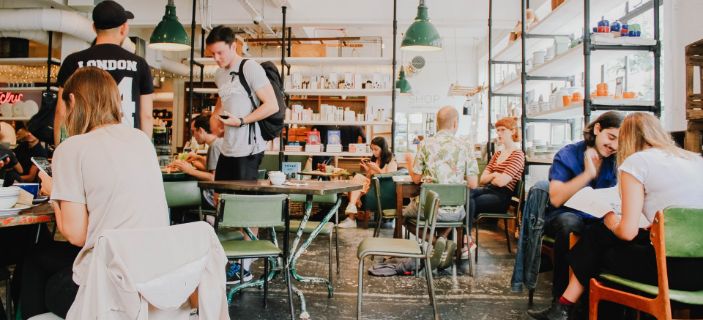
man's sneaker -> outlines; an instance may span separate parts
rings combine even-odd
[[[438,269],[442,270],[447,268],[451,266],[453,262],[456,250],[456,244],[455,242],[451,240],[447,240],[446,242],[445,249],[441,257],[438,267]]]
[[[237,284],[241,282],[240,273],[241,267],[239,263],[232,263],[227,270],[226,275],[227,273],[227,280],[226,284]],[[252,274],[248,270],[244,270],[243,274],[244,276],[244,282],[251,281],[253,278]]]
[[[356,214],[358,212],[355,204],[349,203],[345,210],[345,214]]]
[[[341,222],[336,226],[339,228],[356,228],[357,226],[356,220],[353,219],[347,218]]]
[[[441,258],[445,251],[447,239],[443,237],[438,237],[440,238],[437,238],[433,247],[432,255],[430,258],[431,269],[433,270],[437,268],[440,264]]]

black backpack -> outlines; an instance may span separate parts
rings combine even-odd
[[[54,145],[54,132],[53,128],[54,124],[54,115],[58,98],[56,92],[44,91],[42,93],[41,105],[37,114],[31,117],[27,124],[27,128],[37,139],[50,145]]]
[[[274,63],[270,61],[267,61],[260,64],[264,70],[273,88],[279,108],[277,112],[264,119],[258,121],[261,133],[264,140],[269,141],[279,136],[284,126],[284,122],[286,106],[286,97],[283,88],[283,82],[280,76],[278,69]],[[248,59],[244,59],[239,66],[238,75],[240,82],[246,91],[251,102],[255,109],[259,107],[255,102],[253,94],[243,73],[243,68]]]

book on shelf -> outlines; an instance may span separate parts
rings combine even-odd
[[[289,178],[293,177],[293,175],[301,171],[301,163],[299,162],[283,162],[282,165],[281,171]]]
[[[596,189],[589,187],[584,187],[571,197],[564,205],[564,206],[584,212],[596,218],[602,218],[607,214],[611,212],[620,215],[622,214],[621,207],[621,201],[617,185],[616,187]],[[639,223],[639,227],[644,228],[650,225],[644,214],[640,214]]]
[[[358,143],[354,144],[349,144],[349,152],[352,153],[366,153],[367,151],[367,145],[362,143]]]
[[[341,131],[339,130],[328,130],[327,135],[327,144],[330,145],[340,145],[341,148]]]

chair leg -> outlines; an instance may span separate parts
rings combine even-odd
[[[337,222],[334,227],[335,246],[336,266],[336,272],[339,276],[340,272],[340,268],[339,239],[339,234],[337,224],[338,226],[338,214],[335,214],[335,218]]]
[[[333,252],[333,243],[332,234],[329,235],[328,250],[328,254],[329,252],[328,259],[328,280],[330,284],[331,287],[334,287],[333,276],[333,266],[332,268],[333,262],[333,256],[332,258]],[[330,299],[332,297],[332,293],[330,290],[329,295]]]
[[[529,289],[528,294],[528,306],[532,306],[533,305],[533,301],[535,289]]]
[[[264,291],[263,306],[265,310],[267,308],[267,304],[268,284],[268,276],[269,262],[269,258],[267,257],[264,262],[264,285],[263,283]]]
[[[508,253],[512,253],[511,248],[510,237],[508,229],[508,219],[503,219],[504,221],[504,228],[506,239]]]
[[[283,267],[284,267],[282,272],[285,273],[285,279],[287,287],[288,295],[288,300],[290,312],[291,320],[295,319],[295,311],[293,303],[292,288],[292,284],[290,276],[290,271],[288,268],[288,263],[287,261],[283,261]]]
[[[440,319],[436,303],[434,289],[432,274],[431,270],[426,269],[425,270],[429,294],[430,298],[430,302],[433,308],[433,312],[434,318],[436,320]],[[426,265],[430,265],[429,257],[425,256],[425,261]]]
[[[6,280],[6,287],[5,285],[6,293],[5,310],[7,319],[10,320],[15,319],[11,316],[13,316],[13,309],[12,311],[13,306],[11,294],[11,277]]]
[[[460,247],[459,243],[458,245],[457,228],[452,228],[452,234],[453,242],[454,240],[457,244],[457,247],[461,248]],[[456,263],[452,263],[452,275],[454,276],[456,275],[457,265]],[[449,259],[453,259],[453,257],[446,257]],[[456,261],[458,264],[459,260],[458,257]],[[459,257],[460,259],[460,254]]]
[[[475,239],[474,239],[476,247],[474,254],[475,256],[475,261],[477,265],[478,261],[478,253],[479,235],[479,221],[478,219],[474,222],[475,230]]]
[[[357,320],[362,318],[361,317],[362,298],[363,292],[363,278],[364,262],[365,256],[361,256],[363,257],[360,257],[358,273],[358,283],[357,304]]]

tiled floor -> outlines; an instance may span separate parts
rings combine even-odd
[[[438,306],[442,319],[524,319],[527,308],[527,293],[511,293],[509,284],[512,273],[514,254],[508,254],[503,233],[494,226],[486,226],[486,230],[481,230],[481,244],[479,250],[479,259],[475,277],[460,275],[453,279],[451,272],[444,272],[435,278]],[[416,278],[412,276],[380,278],[366,275],[364,279],[363,319],[432,319],[432,313],[424,278]],[[324,285],[298,285],[305,293],[311,319],[354,319],[356,315],[357,281],[358,260],[356,256],[356,248],[361,239],[371,235],[371,230],[357,229],[343,229],[340,233],[341,274],[335,277],[335,293],[333,298],[328,298]],[[250,289],[241,294],[236,295],[230,309],[231,319],[283,319],[288,317],[284,282],[278,278],[271,286],[267,309],[263,309],[261,299],[262,290]],[[301,259],[298,268],[303,275],[327,276],[327,239],[320,239],[313,244],[308,252]],[[548,301],[548,280],[551,274],[542,274],[535,298],[535,305],[545,305]],[[299,300],[295,297],[296,313],[300,314]],[[383,229],[383,237],[389,237],[392,230]]]

